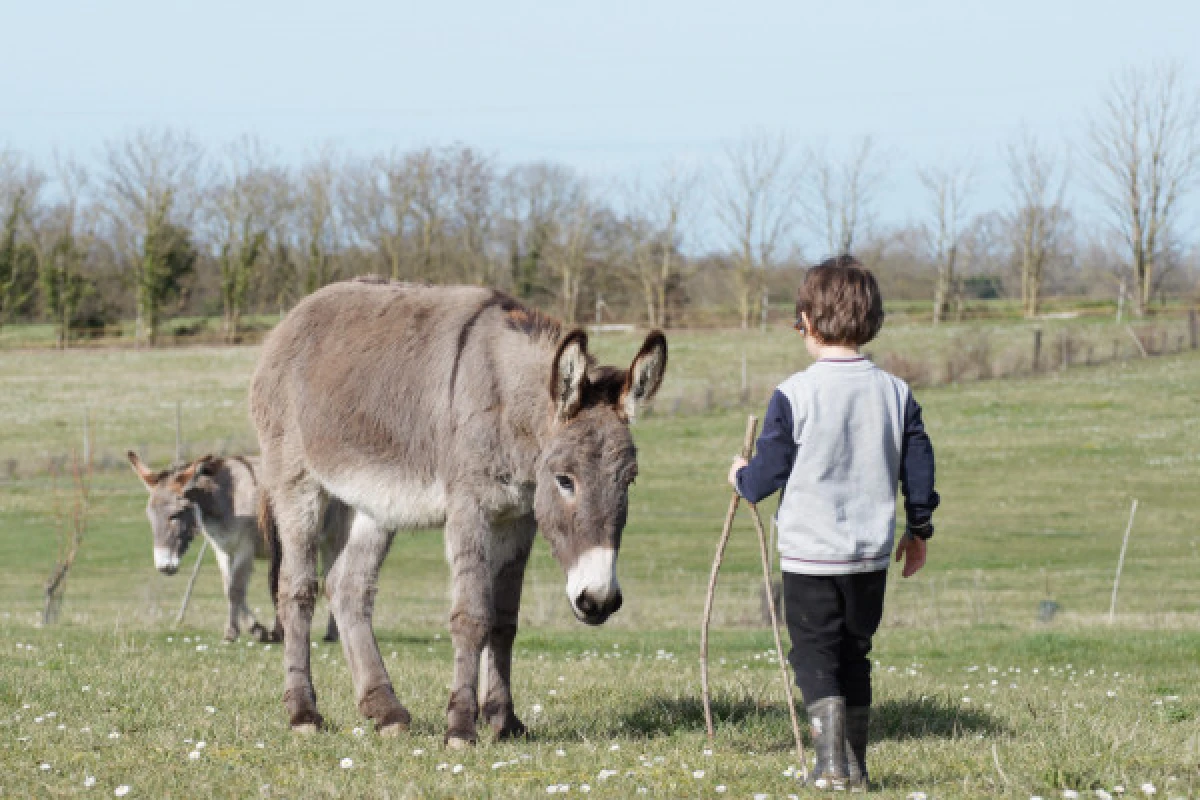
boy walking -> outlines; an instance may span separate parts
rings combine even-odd
[[[797,326],[815,363],[784,381],[771,397],[753,460],[735,459],[728,478],[742,497],[755,504],[782,489],[777,519],[787,623],[792,643],[789,659],[811,720],[817,762],[810,780],[819,788],[867,787],[866,753],[872,696],[869,652],[882,616],[887,571],[894,541],[897,482],[905,494],[906,529],[894,557],[904,561],[903,576],[910,577],[926,563],[926,542],[933,533],[931,518],[940,500],[934,488],[934,456],[917,404],[905,382],[879,368],[859,353],[859,348],[874,338],[883,324],[882,299],[874,276],[851,256],[839,256],[809,270],[797,295]]]

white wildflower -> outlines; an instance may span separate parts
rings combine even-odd
[[[340,760],[340,767],[343,769],[349,769],[353,767],[353,759],[346,757]]]
[[[357,737],[361,737],[365,735],[365,730],[360,727],[356,727],[352,729],[352,734]]]
[[[122,797],[128,794],[131,787],[128,785],[118,785],[114,790],[114,795],[118,797]]]
[[[48,771],[52,768],[50,764],[44,762],[39,765],[39,769],[43,771]]]
[[[96,778],[90,775],[86,775],[84,781],[84,788],[90,788],[94,786],[96,782]]]
[[[189,760],[198,760],[201,756],[200,750],[192,750],[188,755]]]
[[[208,714],[215,714],[216,712],[216,708],[212,706],[207,706],[206,705],[205,710]]]
[[[728,788],[722,784],[715,787],[715,791],[722,794],[726,792]]]
[[[412,756],[420,756],[424,754],[425,750],[421,748],[417,748],[412,751]]]
[[[705,774],[705,770],[695,770],[691,773],[694,779],[702,779]]]
[[[120,733],[114,730],[108,734],[108,738],[114,740],[120,738]]]
[[[464,768],[462,764],[455,764],[451,770],[453,774],[460,774]]]
[[[1142,784],[1140,788],[1143,793],[1149,796],[1156,794],[1156,788],[1153,783],[1148,782]]]

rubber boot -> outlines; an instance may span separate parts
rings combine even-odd
[[[843,789],[847,786],[848,772],[846,745],[846,706],[844,697],[825,697],[806,707],[812,728],[816,761],[808,783],[816,789],[835,790]]]
[[[846,750],[848,763],[847,774],[847,787],[853,789],[868,789],[869,778],[866,760],[866,754],[869,738],[870,706],[862,707],[847,707],[845,727],[846,737]]]

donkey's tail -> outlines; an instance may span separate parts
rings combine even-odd
[[[283,630],[278,611],[278,598],[279,580],[282,557],[282,548],[277,525],[268,493],[260,490],[257,513],[258,527],[266,545],[269,560],[268,573],[268,586],[275,612],[275,622],[271,637],[274,641],[282,641]]]

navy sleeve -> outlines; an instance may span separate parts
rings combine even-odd
[[[785,486],[794,465],[798,447],[794,437],[793,415],[790,401],[777,389],[770,398],[761,433],[757,441],[755,456],[736,474],[737,492],[750,503],[757,503]]]
[[[908,527],[913,530],[923,528],[929,524],[933,513],[940,503],[940,498],[934,487],[935,467],[933,447],[923,425],[920,407],[910,393],[905,412],[905,425],[902,448],[900,474],[901,485],[905,499],[905,509]]]

